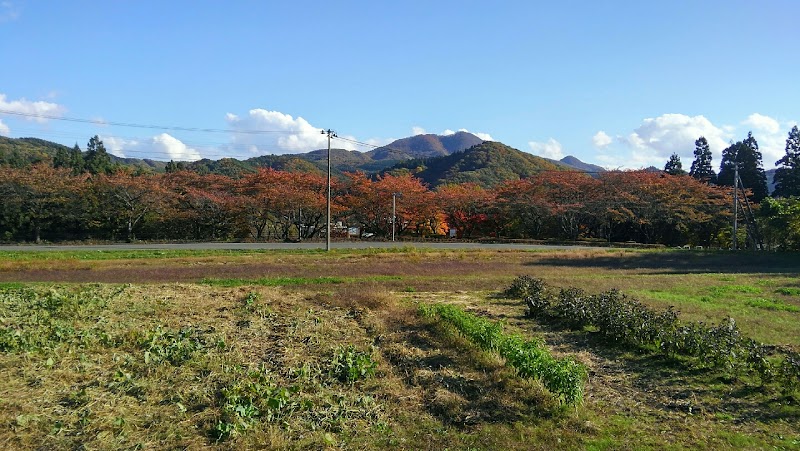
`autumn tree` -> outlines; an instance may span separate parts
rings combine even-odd
[[[74,204],[76,194],[82,183],[82,178],[71,177],[70,171],[64,168],[54,168],[48,164],[41,163],[22,170],[16,170],[9,168],[2,168],[0,187],[3,195],[3,214],[8,220],[9,212],[17,215],[15,220],[19,227],[23,227],[29,230],[34,241],[39,243],[44,232],[55,223],[64,222],[77,213]]]
[[[202,175],[191,171],[181,171],[164,175],[164,185],[170,194],[170,202],[167,214],[169,230],[172,234],[197,240],[206,239],[226,239],[233,236],[242,236],[246,233],[241,214],[241,207],[234,180],[226,176],[211,174]]]
[[[459,238],[471,238],[474,232],[483,230],[490,216],[490,209],[495,203],[496,194],[491,190],[485,189],[476,183],[441,185],[436,192],[436,197],[438,204],[445,216],[447,224],[456,230]]]
[[[325,178],[318,174],[279,171],[261,168],[255,173],[245,175],[238,181],[238,193],[241,198],[241,206],[252,234],[257,239],[276,237],[283,240],[288,240],[295,236],[300,239],[311,238],[318,235],[325,228],[326,212],[326,196],[327,182]],[[332,204],[332,211],[338,211],[338,207]]]
[[[796,125],[791,130],[786,141],[785,154],[781,159],[776,162],[776,166],[781,165],[776,170],[774,178],[775,184],[775,192],[772,194],[776,197],[781,197],[800,196],[800,131]]]
[[[147,215],[160,212],[168,193],[161,187],[161,176],[136,176],[124,171],[117,171],[112,174],[95,177],[92,182],[98,196],[103,199],[101,211],[97,213],[107,221],[107,226],[113,231],[120,229],[124,230],[127,242],[136,240],[134,230]]]
[[[692,163],[689,175],[698,180],[700,180],[706,183],[716,183],[717,176],[711,166],[712,156],[709,145],[705,137],[702,136],[695,141],[694,159]]]
[[[720,171],[717,180],[717,184],[725,186],[736,186],[734,179],[735,168],[738,164],[738,172],[744,188],[752,190],[752,200],[758,203],[768,195],[766,176],[762,162],[762,156],[757,142],[750,131],[746,139],[735,143],[723,150]]]
[[[348,219],[360,225],[361,233],[370,232],[389,237],[393,226],[392,215],[392,193],[400,193],[396,206],[395,230],[398,235],[410,230],[419,235],[441,232],[442,216],[434,201],[434,194],[423,185],[420,180],[409,174],[378,176],[374,181],[362,173],[348,174],[347,192],[341,201]]]

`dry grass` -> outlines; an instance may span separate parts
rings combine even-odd
[[[780,256],[738,262],[717,254],[584,250],[551,252],[483,251],[400,252],[272,253],[97,260],[83,259],[0,261],[0,282],[36,281],[38,291],[94,293],[107,302],[59,313],[74,330],[104,330],[114,339],[109,343],[72,338],[57,340],[38,350],[0,351],[0,446],[6,449],[243,449],[262,448],[537,449],[790,448],[800,446],[797,400],[753,391],[738,381],[725,381],[701,372],[687,372],[668,361],[601,345],[581,333],[558,330],[523,318],[522,303],[495,296],[520,274],[534,275],[555,286],[579,286],[591,292],[620,287],[654,306],[677,305],[685,319],[717,320],[731,313],[745,332],[767,342],[800,345],[800,312],[767,310],[750,301],[762,298],[800,306],[796,291],[800,262]],[[559,409],[537,381],[521,380],[494,355],[479,351],[447,327],[416,316],[416,302],[454,302],[469,310],[505,322],[514,332],[544,338],[554,355],[573,354],[590,368],[585,404],[575,409]],[[225,417],[222,390],[250,381],[252,369],[278,387],[297,388],[291,399],[301,406],[270,419],[258,418],[233,436],[217,442],[214,426]],[[158,329],[172,331],[191,328],[204,342],[185,362],[146,363],[137,338]],[[370,355],[377,364],[375,376],[349,384],[330,376],[332,356],[349,345]],[[192,283],[207,278],[333,277],[349,278],[344,283],[300,284],[291,287],[241,286],[232,288]],[[0,303],[0,328],[19,327],[20,318]],[[51,285],[55,282],[110,282],[136,285]],[[40,327],[28,317],[27,331]]]

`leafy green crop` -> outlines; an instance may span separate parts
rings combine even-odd
[[[353,344],[348,346],[339,348],[335,351],[331,362],[330,371],[331,375],[343,382],[347,382],[352,383],[360,379],[374,376],[376,365],[369,353],[361,351],[357,351]]]
[[[557,359],[551,356],[540,340],[527,340],[517,335],[508,335],[503,333],[501,325],[463,311],[457,307],[445,304],[434,305],[420,305],[420,313],[425,316],[438,318],[452,325],[467,338],[482,349],[496,352],[501,355],[512,368],[522,377],[539,379],[548,390],[566,404],[580,403],[583,396],[583,388],[587,375],[586,368],[571,358]]]

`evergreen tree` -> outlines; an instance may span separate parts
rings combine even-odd
[[[668,161],[665,166],[664,171],[671,175],[685,175],[686,173],[682,168],[682,164],[679,156],[675,153],[673,153]]]
[[[53,158],[53,167],[55,168],[70,167],[70,160],[69,151],[64,147],[59,147],[55,154]]]
[[[695,147],[694,154],[695,157],[690,169],[689,175],[698,180],[704,181],[706,183],[716,183],[717,177],[711,165],[712,157],[708,142],[705,137],[702,136],[695,141],[696,149]]]
[[[79,174],[83,172],[84,166],[84,161],[81,149],[80,148],[77,143],[76,143],[70,152],[69,159],[69,167],[71,167],[74,174]]]
[[[109,174],[112,170],[112,166],[110,157],[105,148],[103,143],[96,134],[95,136],[90,139],[87,145],[87,151],[84,157],[85,170],[92,174],[98,174],[102,173]]]
[[[776,165],[783,165],[775,171],[775,191],[772,196],[779,197],[800,196],[800,129],[795,125],[789,133],[785,146],[786,155],[776,162]]]
[[[717,180],[717,184],[725,186],[734,186],[734,178],[735,166],[738,162],[738,171],[744,188],[752,190],[752,201],[759,202],[768,196],[766,177],[762,162],[762,157],[757,142],[750,131],[746,140],[734,143],[723,151],[720,171]]]

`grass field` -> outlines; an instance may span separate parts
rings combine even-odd
[[[597,338],[596,330],[570,330],[555,323],[527,318],[524,301],[501,295],[517,276],[525,274],[540,278],[553,287],[578,287],[590,293],[616,288],[658,310],[674,305],[681,320],[715,324],[730,316],[747,336],[782,349],[800,351],[800,256],[788,254],[744,254],[622,250],[524,251],[440,251],[403,248],[391,250],[276,252],[227,251],[41,252],[0,253],[0,445],[5,449],[246,449],[258,448],[479,449],[800,449],[800,393],[742,375],[723,373],[697,362],[609,344]],[[481,338],[482,328],[470,335],[435,316],[420,314],[420,305],[450,304],[480,319],[481,327],[501,327],[503,336],[541,343],[554,360],[570,359],[585,368],[581,402],[571,405],[545,387],[543,380],[509,364],[508,345],[503,353]]]

